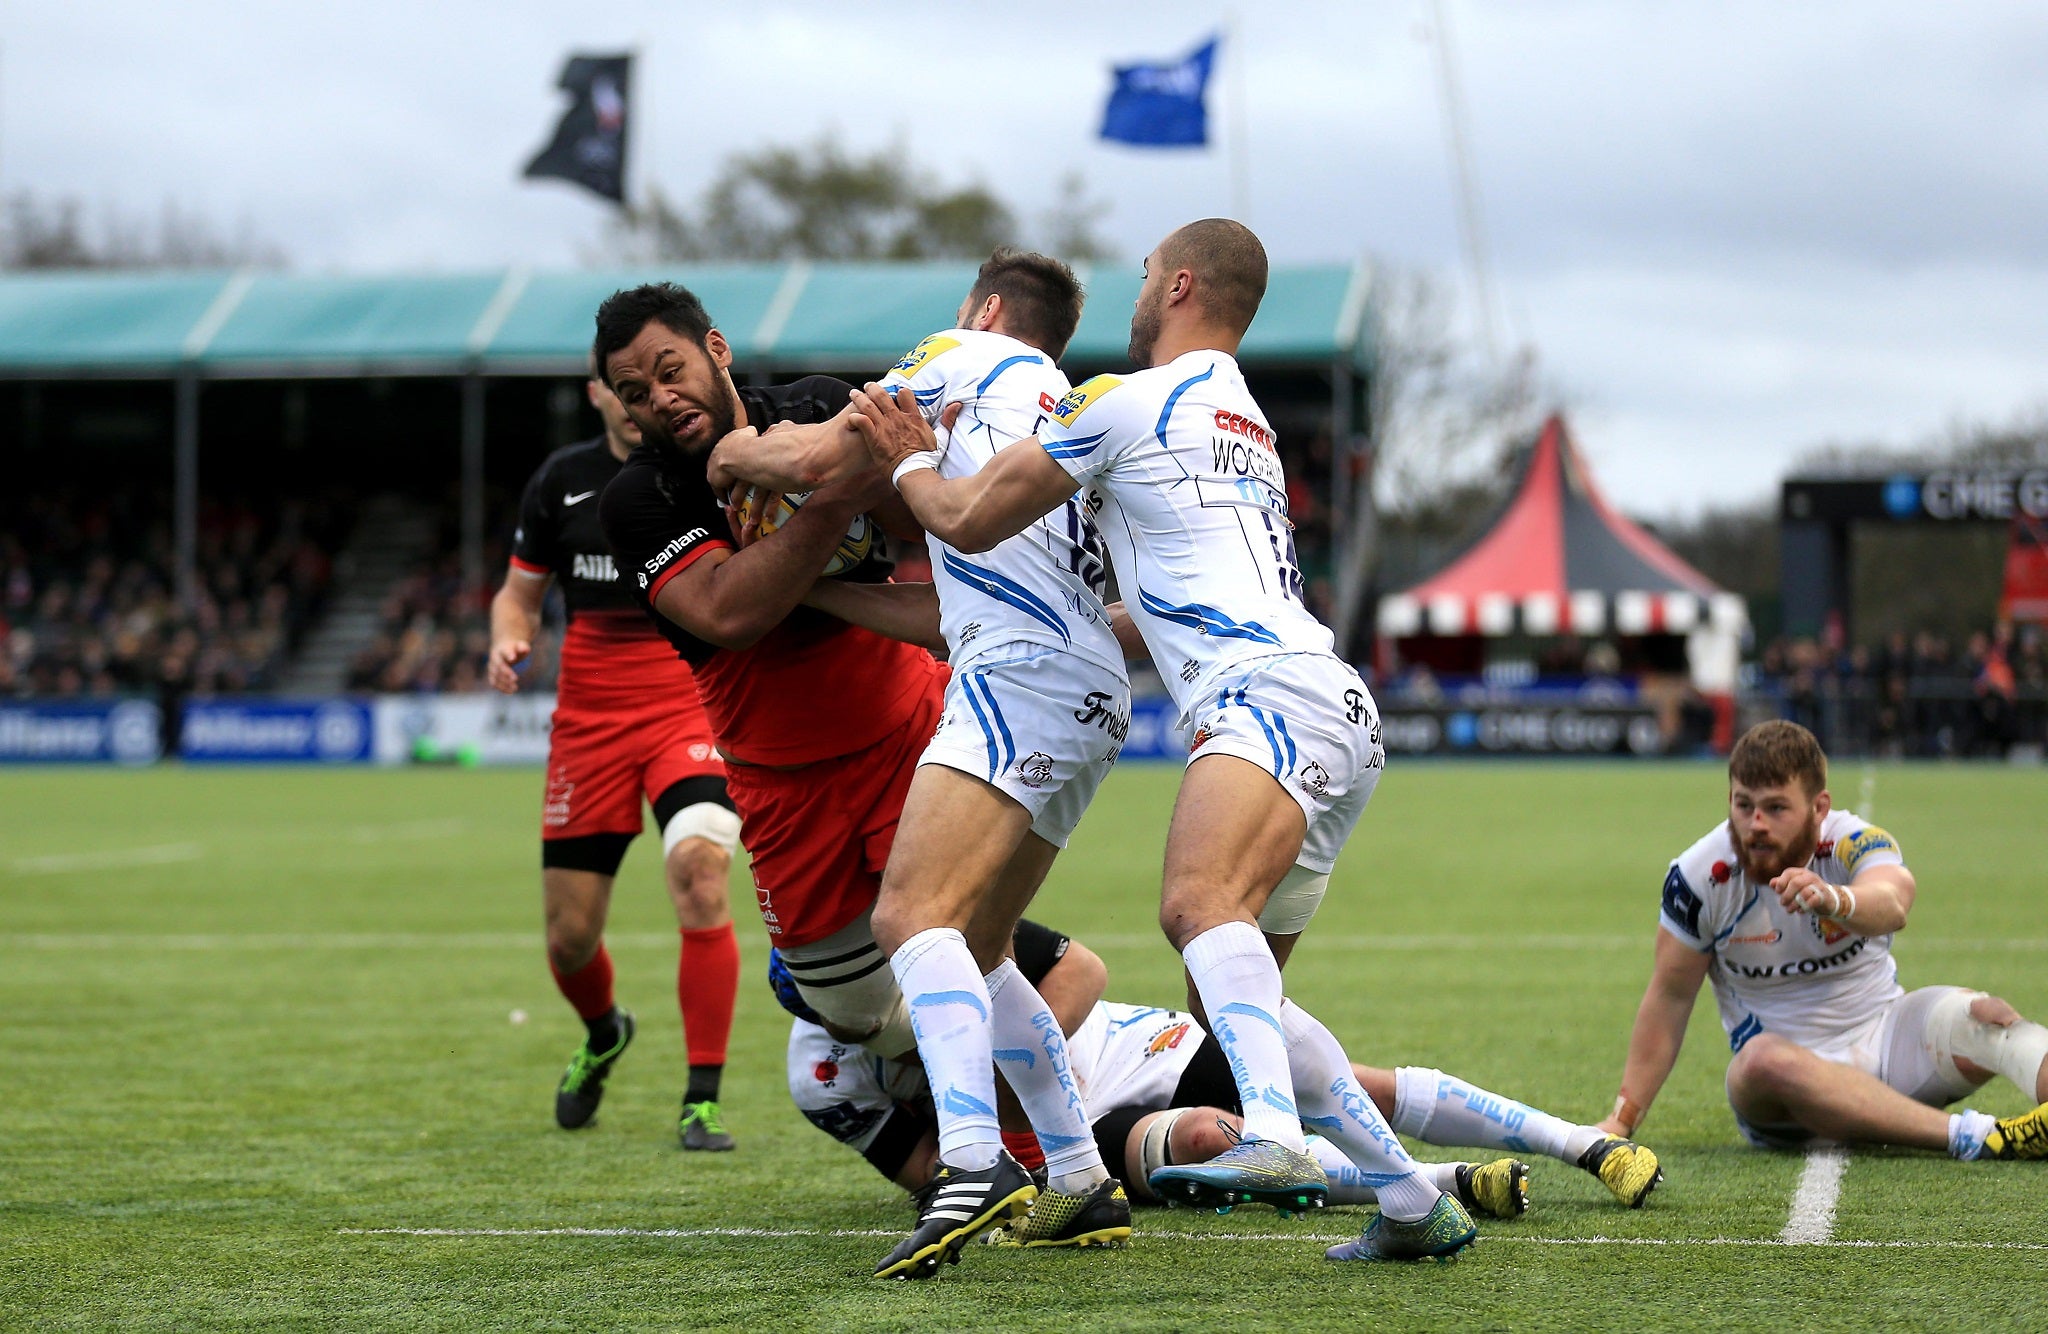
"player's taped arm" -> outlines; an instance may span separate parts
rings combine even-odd
[[[1911,872],[1903,865],[1881,865],[1866,868],[1854,875],[1848,888],[1852,899],[1848,913],[1836,920],[1857,934],[1868,936],[1895,933],[1904,929],[1917,894],[1917,886]]]
[[[1693,949],[1661,926],[1657,933],[1652,975],[1634,1021],[1624,1071],[1613,1112],[1600,1126],[1611,1133],[1631,1135],[1656,1098],[1675,1065],[1701,985],[1706,976],[1712,956]]]
[[[1832,884],[1805,867],[1789,869],[1773,879],[1772,888],[1777,891],[1781,905],[1789,911],[1806,912],[1835,922],[1856,934],[1866,936],[1884,935],[1904,930],[1917,889],[1911,873],[1900,863],[1867,866],[1853,875],[1848,885]]]
[[[531,652],[531,642],[540,628],[543,603],[550,579],[550,575],[510,564],[503,584],[493,598],[490,607],[491,645],[487,660],[487,677],[490,685],[503,693],[516,693],[519,687],[518,676]]]
[[[817,493],[772,535],[736,552],[721,545],[660,586],[653,606],[661,615],[708,643],[735,650],[749,649],[798,606],[837,546],[858,506],[832,494],[837,487]]]
[[[894,398],[871,384],[854,395],[852,419],[876,464],[888,470],[915,517],[927,532],[966,554],[985,551],[1023,530],[1072,495],[1079,485],[1029,439],[1000,450],[990,462],[970,476],[942,480],[937,474],[936,435],[911,402],[907,389]]]
[[[942,652],[947,647],[941,628],[939,605],[935,587],[929,583],[866,584],[835,579],[820,579],[805,595],[802,603],[886,637]]]
[[[715,491],[725,493],[736,479],[782,492],[805,492],[843,480],[870,466],[870,459],[858,433],[851,427],[848,408],[826,422],[810,424],[781,423],[764,434],[745,426],[726,435],[713,450],[707,464],[707,476]]]

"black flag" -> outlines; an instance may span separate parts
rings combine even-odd
[[[631,56],[571,56],[557,84],[575,99],[557,126],[551,143],[528,163],[523,174],[527,178],[556,177],[571,181],[615,202],[624,203],[627,141],[627,114]]]

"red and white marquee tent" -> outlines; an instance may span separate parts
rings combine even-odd
[[[1695,676],[1703,689],[1725,688],[1717,678],[1733,674],[1735,648],[1748,617],[1741,597],[1724,591],[1605,501],[1560,416],[1551,416],[1524,460],[1510,501],[1487,531],[1457,559],[1416,586],[1380,599],[1377,618],[1380,635],[1394,640],[1418,636],[1683,635],[1690,637]]]

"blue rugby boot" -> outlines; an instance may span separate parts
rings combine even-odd
[[[1328,1177],[1314,1157],[1269,1140],[1241,1139],[1222,1154],[1205,1162],[1164,1166],[1150,1173],[1147,1180],[1154,1195],[1171,1205],[1212,1208],[1223,1214],[1239,1203],[1269,1204],[1289,1214],[1324,1207],[1328,1197]]]
[[[1326,1258],[1335,1261],[1415,1261],[1425,1259],[1447,1262],[1478,1239],[1478,1230],[1466,1210],[1451,1195],[1442,1195],[1424,1218],[1410,1222],[1399,1222],[1379,1213],[1367,1224],[1358,1240],[1326,1250]]]

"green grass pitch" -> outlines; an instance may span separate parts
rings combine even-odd
[[[551,1125],[551,1088],[580,1031],[551,986],[540,948],[535,772],[192,770],[0,771],[0,1326],[823,1329],[1845,1327],[2041,1328],[2048,1319],[2048,1164],[1962,1165],[1929,1155],[1859,1151],[1850,1157],[1833,1231],[1837,1246],[1776,1246],[1803,1162],[1741,1147],[1719,1091],[1727,1049],[1704,1001],[1679,1068],[1642,1132],[1665,1159],[1669,1180],[1643,1212],[1622,1211],[1583,1173],[1538,1159],[1532,1211],[1450,1266],[1333,1266],[1320,1252],[1362,1220],[1343,1211],[1285,1224],[1270,1212],[1145,1211],[1128,1252],[971,1254],[935,1283],[886,1285],[867,1276],[909,1214],[902,1195],[796,1115],[782,1088],[784,1021],[760,979],[765,950],[742,872],[734,876],[746,971],[725,1101],[738,1153],[684,1156],[672,1135],[684,1063],[672,993],[676,939],[648,838],[627,859],[611,923],[621,997],[643,1024],[593,1130],[567,1135]],[[1724,781],[1715,765],[1410,765],[1392,768],[1290,973],[1290,988],[1366,1062],[1434,1064],[1578,1120],[1606,1112],[1646,970],[1664,863],[1716,819]],[[2000,991],[2032,1016],[2048,1015],[2048,897],[2042,889],[2048,771],[1841,765],[1835,790],[1853,808],[1872,780],[1877,818],[1900,838],[1923,889],[1898,953],[1907,986],[1956,981]],[[1157,867],[1175,771],[1132,766],[1113,776],[1035,911],[1109,960],[1114,998],[1176,1004],[1179,968],[1154,928]],[[2026,1100],[1998,1083],[1978,1105],[2008,1115]],[[497,1230],[511,1235],[410,1235],[382,1229]]]

